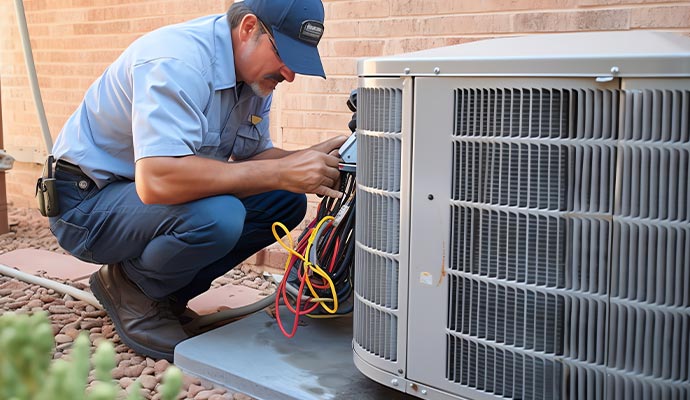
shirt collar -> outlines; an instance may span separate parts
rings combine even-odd
[[[214,28],[215,55],[214,72],[214,76],[217,90],[227,89],[236,86],[236,77],[234,65],[234,57],[230,29],[226,15],[224,14],[214,22]]]

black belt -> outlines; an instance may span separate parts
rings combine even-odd
[[[64,160],[59,159],[56,163],[55,167],[56,171],[60,171],[76,176],[80,177],[89,181],[92,181],[87,175],[83,173],[79,166],[75,165]]]

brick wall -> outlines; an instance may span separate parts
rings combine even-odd
[[[454,44],[486,38],[535,33],[641,29],[654,29],[690,34],[690,1],[622,0],[493,0],[471,1],[448,0],[325,0],[326,32],[320,47],[328,79],[300,77],[292,84],[284,84],[277,90],[272,115],[272,126],[275,143],[289,149],[300,148],[337,134],[346,133],[350,116],[345,104],[349,92],[356,87],[356,60],[362,57],[386,55]],[[52,136],[56,136],[64,122],[77,105],[87,87],[118,54],[128,44],[143,33],[160,26],[207,14],[224,12],[232,1],[184,0],[24,0],[25,7],[42,95]],[[7,173],[8,197],[13,206],[33,207],[33,184],[45,149],[28,82],[13,2],[7,0],[0,3],[0,71],[5,148],[18,160],[14,169]]]

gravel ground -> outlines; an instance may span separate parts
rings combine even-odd
[[[142,384],[142,392],[147,399],[160,399],[157,389],[163,373],[170,364],[166,361],[139,356],[122,343],[106,313],[86,303],[43,287],[29,284],[0,275],[0,314],[10,311],[26,313],[39,309],[45,310],[49,315],[55,336],[55,347],[54,359],[59,359],[69,353],[72,343],[80,332],[88,330],[92,349],[102,340],[107,339],[112,341],[115,347],[117,368],[113,371],[113,376],[120,384],[123,399],[128,388],[138,377]],[[0,236],[0,254],[20,248],[37,248],[63,253],[48,228],[46,219],[40,216],[37,210],[9,208],[10,232]],[[183,381],[183,390],[179,399],[210,400],[250,400],[253,398],[243,394],[231,392],[225,389],[191,376],[185,375]],[[216,281],[214,285],[236,284],[263,290],[267,294],[273,290],[272,286],[261,278],[260,273],[248,265],[243,265]],[[79,282],[63,282],[84,290],[89,290],[88,286]]]

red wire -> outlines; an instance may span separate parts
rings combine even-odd
[[[299,317],[313,312],[319,307],[319,303],[307,306],[308,302],[302,303],[307,279],[305,275],[306,269],[298,268],[296,272],[300,284],[296,298],[294,308],[290,303],[290,299],[286,287],[288,278],[292,270],[298,262],[299,258],[292,254],[290,254],[283,280],[280,282],[274,304],[276,309],[276,321],[281,331],[286,337],[291,338],[295,336],[299,321]],[[324,248],[329,247],[335,237],[335,250],[329,264],[328,272],[332,272],[337,258],[337,252],[340,248],[340,238],[332,234],[336,229],[332,229],[327,233],[328,237]],[[281,298],[289,311],[294,314],[292,329],[289,334],[285,329],[280,314],[280,302]],[[305,251],[317,220],[315,218],[307,228],[301,239],[295,248],[295,251],[301,254]],[[310,278],[311,286],[317,289],[327,289],[330,287],[326,281],[320,277],[316,276]],[[333,228],[332,221],[329,221],[325,229]],[[320,203],[317,212],[321,207]]]
[[[336,260],[337,260],[337,255],[340,248],[340,238],[338,237],[337,236],[334,249],[333,254],[331,258],[331,262],[330,263],[328,272],[333,272]]]
[[[295,335],[298,325],[299,317],[311,313],[317,309],[319,305],[318,303],[308,306],[302,304],[302,298],[304,297],[306,281],[301,267],[297,270],[297,274],[300,284],[296,298],[295,306],[293,307],[290,303],[286,287],[287,283],[287,278],[299,259],[295,256],[291,254],[288,263],[288,267],[285,272],[284,277],[278,288],[278,294],[275,301],[276,313],[276,320],[281,331],[286,337],[291,338]],[[292,329],[290,333],[286,331],[281,319],[279,309],[281,298],[289,311],[295,315]],[[302,238],[295,248],[297,252],[301,253],[307,248],[309,237],[313,228],[309,227],[307,233]],[[319,288],[327,288],[327,285],[320,285],[312,283],[312,286]]]
[[[295,308],[292,308],[287,297],[286,285],[287,279],[285,278],[281,282],[278,289],[281,294],[287,307],[295,316],[293,320],[293,325],[292,330],[289,334],[285,329],[280,316],[280,300],[281,296],[276,296],[275,304],[276,312],[276,320],[281,331],[286,337],[291,338],[295,335],[297,328],[300,316],[313,312],[317,308],[319,304],[317,303],[305,310],[300,310],[300,305],[304,291],[306,280],[301,281],[297,296]],[[286,272],[285,277],[288,277],[291,266]]]

